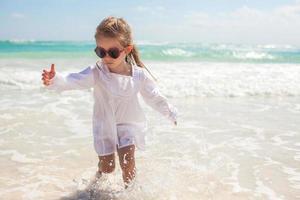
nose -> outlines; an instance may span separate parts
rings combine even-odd
[[[109,56],[107,55],[103,58],[101,59],[106,63],[112,63],[113,59]]]
[[[112,60],[112,58],[108,55],[107,55],[101,59],[108,61]]]

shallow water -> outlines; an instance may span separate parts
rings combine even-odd
[[[93,149],[92,136],[92,109],[93,99],[90,91],[70,91],[60,94],[45,90],[40,84],[40,70],[37,66],[45,61],[26,61],[13,68],[3,67],[10,62],[2,60],[1,74],[0,120],[0,195],[2,199],[147,199],[273,199],[300,199],[300,101],[297,75],[300,71],[298,65],[286,66],[275,65],[273,69],[268,65],[255,65],[237,64],[218,73],[222,67],[221,63],[206,65],[199,63],[184,64],[180,63],[153,63],[153,68],[161,78],[162,91],[169,97],[171,103],[177,106],[180,114],[177,128],[150,108],[143,104],[149,123],[149,130],[146,141],[146,151],[136,151],[137,177],[135,184],[130,190],[124,192],[120,169],[118,165],[115,172],[106,177],[106,180],[94,183],[93,178],[97,168],[97,156]],[[165,73],[170,71],[187,86],[189,92],[184,93],[185,89],[172,79],[172,74]],[[268,78],[265,82],[258,82],[254,87],[255,71]],[[66,60],[60,63],[76,64],[73,68],[62,68],[63,73],[77,69],[76,63]],[[268,77],[267,73],[275,75],[279,71],[284,71],[284,67],[288,67],[282,75]],[[197,82],[189,81],[187,76],[198,78]],[[224,88],[229,88],[234,95],[229,95]],[[252,77],[253,82],[246,82],[251,79],[248,72],[254,73]],[[185,74],[180,73],[179,68],[184,69]],[[256,95],[245,91],[257,91]],[[178,91],[182,91],[183,97],[180,96]],[[230,80],[231,76],[239,79]],[[212,91],[210,95],[206,95],[208,91]],[[272,87],[272,83],[278,84]]]

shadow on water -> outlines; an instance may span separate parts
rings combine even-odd
[[[94,178],[83,190],[78,190],[67,196],[60,198],[60,200],[118,200],[117,195],[121,193],[121,191],[117,191],[107,188],[102,189],[102,186],[101,182],[104,181],[98,178]]]

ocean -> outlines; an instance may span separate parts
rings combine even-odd
[[[248,45],[226,44],[212,44],[190,43],[170,43],[141,41],[137,43],[137,45],[144,60],[157,61],[190,61],[201,62],[205,61],[216,62],[236,62],[259,63],[300,63],[300,48],[289,45]],[[16,58],[14,57],[33,59],[63,58],[64,59],[68,58],[72,59],[80,57],[85,58],[93,58],[94,55],[95,41],[41,41],[6,40],[8,41],[0,41],[0,58]]]
[[[0,42],[0,195],[2,199],[59,199],[63,200],[78,199],[160,199],[164,200],[235,199],[255,199],[287,200],[300,199],[300,48],[289,45],[250,45],[222,44],[137,42],[141,58],[157,79],[161,91],[179,111],[178,126],[174,126],[165,118],[141,101],[149,123],[149,129],[146,139],[146,151],[136,151],[137,176],[134,187],[129,190],[124,190],[120,168],[118,164],[114,173],[107,176],[105,182],[92,185],[93,177],[97,169],[98,158],[93,148],[92,125],[93,98],[91,90],[77,90],[58,93],[45,89],[41,80],[42,69],[49,69],[53,62],[56,66],[56,70],[65,75],[72,72],[78,72],[97,61],[97,57],[94,52],[95,45],[94,41],[26,41],[12,40]]]

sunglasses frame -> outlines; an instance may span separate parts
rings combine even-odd
[[[112,58],[115,59],[120,58],[118,57],[122,54],[121,53],[126,49],[124,48],[120,50],[120,49],[116,47],[112,47],[107,50],[102,47],[98,47],[98,45],[94,50],[97,56],[101,58],[105,58],[107,55]],[[117,53],[117,56],[112,56],[115,54],[113,53]],[[101,55],[101,51],[103,52],[103,56]],[[114,52],[112,51],[114,51],[117,50],[117,52],[112,53]]]

